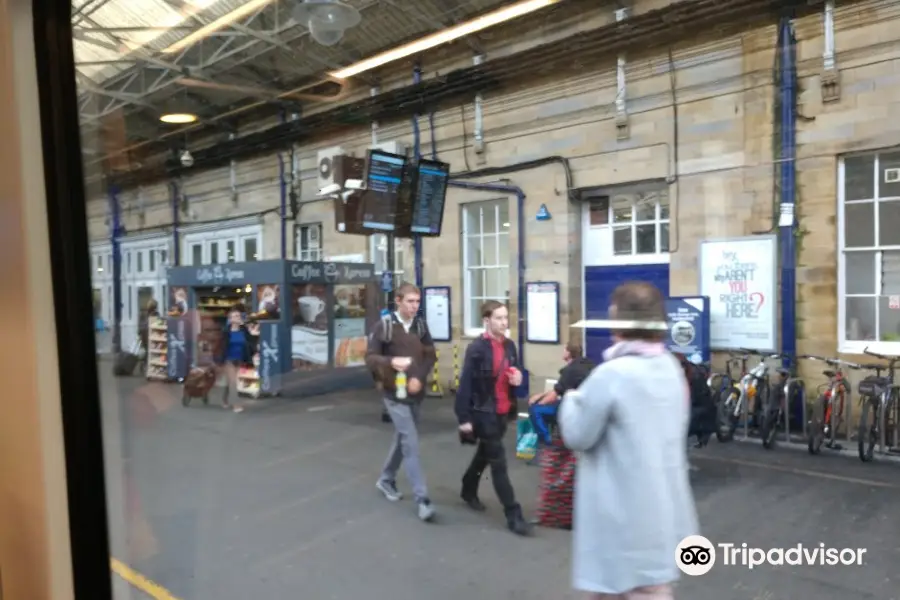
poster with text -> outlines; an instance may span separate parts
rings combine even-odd
[[[717,350],[730,350],[742,348],[763,351],[775,351],[778,345],[776,308],[778,303],[776,288],[776,237],[767,235],[739,238],[701,241],[699,255],[700,295],[710,298],[710,346]]]
[[[710,359],[709,332],[710,317],[709,319],[708,299],[704,297],[674,297],[666,299],[666,307],[667,323],[669,327],[668,337],[665,341],[668,350],[673,353],[683,355],[686,359],[695,364],[707,363]]]

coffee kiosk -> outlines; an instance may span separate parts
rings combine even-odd
[[[228,315],[236,306],[242,312],[246,321],[259,324],[259,341],[253,367],[244,368],[239,375],[239,392],[250,396],[279,394],[308,377],[338,371],[344,376],[347,369],[363,370],[368,332],[379,317],[383,302],[373,265],[361,263],[307,262],[274,260],[193,267],[172,267],[168,274],[168,373],[171,380],[182,381],[191,367],[214,365],[223,348]]]

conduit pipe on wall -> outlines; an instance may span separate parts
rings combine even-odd
[[[280,255],[281,259],[287,259],[287,220],[288,216],[287,211],[288,206],[287,171],[285,162],[286,158],[283,152],[278,152],[279,179],[280,223]],[[282,124],[287,122],[286,112],[282,110],[280,119]]]
[[[423,258],[422,237],[413,233],[413,251],[414,261],[415,283],[417,287],[421,290],[423,286],[423,270],[422,266]],[[419,125],[419,116],[416,112],[412,118],[412,122],[414,149],[414,158],[417,160],[421,158],[421,137]],[[421,81],[421,68],[419,64],[415,64],[413,72],[413,81],[414,85],[418,85]],[[420,307],[420,312],[424,313],[424,303]]]
[[[110,224],[109,231],[112,255],[112,289],[113,299],[112,348],[114,355],[121,351],[122,293],[121,252],[120,241],[125,232],[121,220],[121,208],[118,187],[109,187],[108,196],[110,215]]]
[[[181,266],[180,238],[180,234],[179,230],[180,220],[179,206],[180,202],[180,191],[177,182],[171,180],[170,185],[170,190],[172,214],[173,262],[173,266]]]
[[[483,95],[480,91],[476,93],[474,101],[474,128],[473,137],[474,135],[473,149],[477,155],[484,153],[484,138],[483,115]],[[482,64],[485,58],[484,55],[476,55],[473,59],[473,63],[476,67]]]
[[[520,187],[506,184],[483,183],[455,180],[451,179],[448,183],[450,187],[480,191],[497,192],[506,194],[515,195],[517,201],[516,214],[517,240],[517,331],[518,345],[521,363],[524,373],[523,381],[528,382],[528,372],[525,361],[525,317],[526,313],[525,298],[525,281],[526,273],[525,250],[525,205],[526,195]],[[528,394],[528,386],[526,382],[517,392],[520,397]]]
[[[779,26],[779,51],[782,55],[781,68],[781,117],[782,123],[781,132],[782,150],[780,158],[781,162],[781,188],[779,230],[781,253],[781,298],[782,352],[792,357],[796,352],[796,229],[795,225],[796,187],[795,143],[796,135],[796,107],[797,87],[795,63],[795,44],[792,20],[786,16],[781,18]],[[785,368],[789,367],[789,360],[785,359]]]

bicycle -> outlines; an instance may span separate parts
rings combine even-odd
[[[747,374],[747,366],[750,356],[729,351],[729,357],[726,361],[724,373],[710,373],[707,383],[713,393],[713,400],[717,410],[717,418],[716,437],[719,442],[726,442],[733,438],[734,429],[730,429],[731,421],[721,407],[727,402],[736,402],[741,395],[740,378]],[[737,380],[732,374],[732,367],[740,364],[740,375]]]
[[[892,357],[872,352],[865,348],[864,354],[884,360],[887,364],[873,364],[861,365],[862,369],[875,371],[876,375],[867,377],[857,385],[860,397],[861,411],[857,436],[858,452],[861,462],[871,462],[874,458],[874,451],[877,443],[883,454],[886,449],[886,434],[889,427],[897,438],[898,415],[894,414],[900,406],[897,401],[898,387],[894,382],[896,365],[900,361],[900,357]],[[887,371],[886,378],[881,375],[882,371]],[[895,438],[892,444],[896,447],[897,442]]]
[[[851,388],[847,385],[842,366],[854,370],[861,370],[861,365],[836,358],[829,358],[813,355],[807,355],[800,358],[826,363],[834,369],[823,369],[823,374],[828,378],[828,382],[819,386],[819,393],[813,407],[812,419],[808,423],[807,441],[809,454],[818,454],[824,444],[827,449],[840,450],[841,446],[837,441],[837,433],[844,420],[844,412],[852,392]]]
[[[743,415],[744,418],[745,435],[748,431],[752,404],[753,419],[757,421],[762,408],[767,405],[769,393],[769,366],[765,360],[783,358],[783,354],[764,354],[755,350],[741,349],[738,356],[742,363],[742,370],[746,373],[740,378],[740,383],[732,386],[727,396],[719,405],[719,426],[717,433],[718,441],[729,441],[733,439],[738,423]],[[745,364],[752,357],[759,357],[760,363],[747,373]]]
[[[770,384],[767,400],[763,407],[763,414],[760,427],[760,435],[763,447],[771,450],[775,445],[775,438],[778,428],[778,423],[783,421],[786,434],[789,438],[790,434],[789,413],[789,401],[799,395],[802,400],[805,396],[805,385],[803,381],[795,376],[793,371],[796,367],[796,359],[785,355],[778,355],[778,358],[790,360],[791,368],[778,367],[774,370],[780,377],[779,381]]]

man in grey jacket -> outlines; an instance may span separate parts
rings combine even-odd
[[[425,383],[434,366],[436,359],[435,347],[424,320],[418,313],[421,297],[417,287],[405,282],[398,289],[395,297],[397,309],[394,313],[383,317],[376,325],[369,338],[366,362],[384,392],[384,404],[395,429],[395,435],[380,477],[375,486],[389,501],[398,502],[403,497],[396,485],[396,475],[402,462],[405,466],[407,478],[412,486],[419,518],[424,521],[432,520],[436,512],[429,498],[419,456],[419,438],[417,430],[421,406],[425,393]],[[396,385],[400,373],[405,375],[405,385]]]

